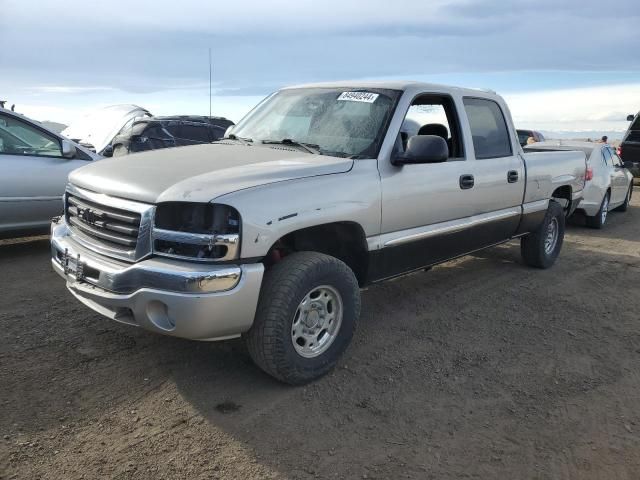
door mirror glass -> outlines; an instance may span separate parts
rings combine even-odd
[[[436,135],[415,135],[409,138],[405,152],[395,156],[392,163],[395,165],[431,163],[436,163],[445,162],[449,157],[449,150],[446,140],[440,136]]]
[[[633,121],[634,119],[634,115],[628,115],[626,120],[629,121]]]
[[[106,146],[102,152],[101,152],[104,157],[112,157],[114,149],[112,144],[110,144]]]
[[[75,157],[77,152],[76,149],[75,145],[71,142],[69,140],[63,139],[61,143],[62,155],[65,159],[66,158],[70,159]]]

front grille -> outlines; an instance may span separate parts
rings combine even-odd
[[[67,190],[65,203],[66,207],[66,221],[74,234],[76,239],[86,247],[103,254],[127,260],[135,261],[149,254],[151,250],[150,237],[150,230],[154,207],[85,190],[70,185]]]
[[[113,244],[115,246],[124,246],[130,248],[136,248],[141,218],[140,214],[129,212],[98,204],[85,199],[81,199],[70,194],[67,199],[68,204],[67,217],[69,224],[81,230],[84,234],[96,239]]]

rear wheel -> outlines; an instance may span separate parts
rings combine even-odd
[[[288,256],[275,265],[266,273],[253,326],[245,336],[248,349],[253,360],[263,370],[281,381],[292,384],[304,384],[325,374],[334,366],[351,341],[360,312],[360,293],[358,283],[351,269],[343,262],[333,257],[315,252],[298,252]]]
[[[630,203],[632,197],[633,187],[633,182],[632,182],[629,187],[625,200],[623,204],[616,208],[616,211],[625,212],[626,212]]]
[[[586,216],[586,222],[587,226],[597,229],[602,229],[606,221],[608,215],[609,209],[610,194],[607,192],[603,199],[599,210],[595,216]]]
[[[551,267],[558,256],[562,246],[564,236],[565,224],[565,214],[563,209],[556,201],[550,201],[549,206],[543,221],[538,230],[529,234],[521,239],[521,255],[526,264],[533,267],[545,269]]]

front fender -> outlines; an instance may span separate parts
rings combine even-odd
[[[357,160],[353,169],[345,173],[318,176],[281,182],[252,188],[217,197],[214,201],[232,206],[239,211],[242,219],[241,250],[241,258],[257,258],[265,256],[271,247],[277,240],[294,231],[314,226],[337,222],[354,222],[361,226],[367,237],[378,235],[380,230],[381,204],[380,178],[375,160]]]

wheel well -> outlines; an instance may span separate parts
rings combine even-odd
[[[553,200],[557,201],[563,208],[565,212],[565,214],[569,214],[571,212],[572,196],[572,190],[570,186],[565,185],[556,189],[551,196]]]
[[[280,238],[270,249],[264,259],[265,267],[268,268],[289,254],[298,251],[313,251],[330,255],[341,260],[351,268],[361,286],[365,283],[368,267],[368,251],[365,232],[359,224],[352,222],[335,222],[306,228],[294,231]]]

